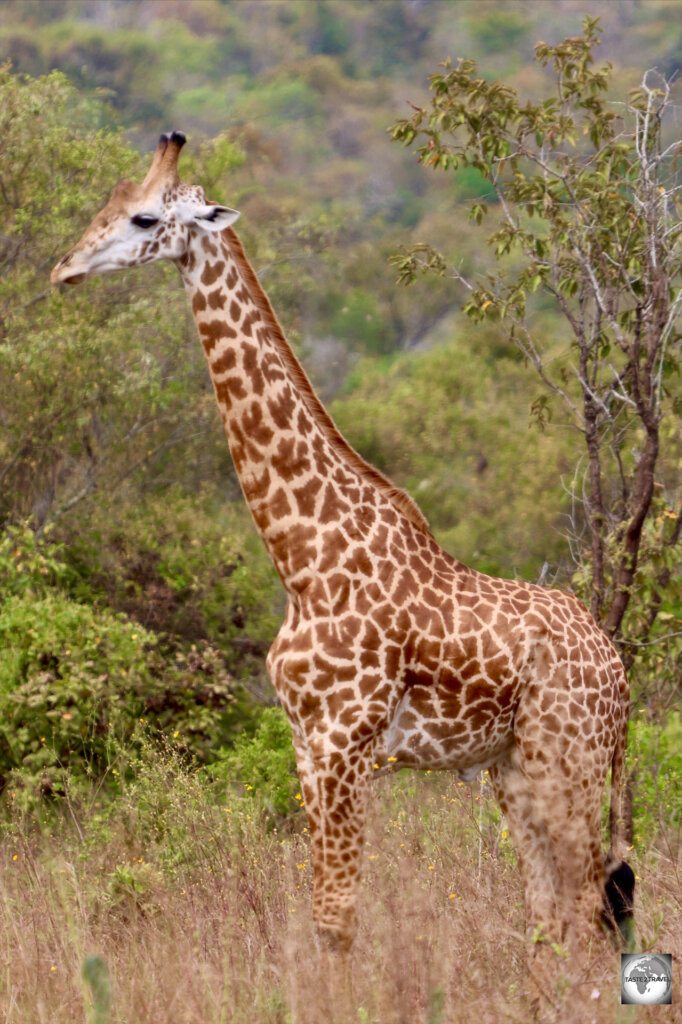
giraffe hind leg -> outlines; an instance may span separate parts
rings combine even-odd
[[[517,748],[505,759],[490,768],[491,784],[505,816],[517,856],[524,887],[528,962],[532,1004],[537,1012],[546,1003],[554,1005],[560,991],[557,986],[565,974],[567,963],[575,965],[583,962],[582,921],[595,917],[597,903],[601,908],[601,895],[598,878],[603,865],[600,844],[593,843],[599,822],[575,824],[563,835],[559,821],[565,820],[566,802],[557,786],[529,775]]]
[[[564,942],[569,925],[576,925],[578,930],[600,919],[603,907],[603,857],[600,838],[601,798],[606,767],[583,751],[572,767],[566,761],[561,738],[537,731],[537,718],[526,736],[517,734],[517,744],[510,756],[490,769],[494,789],[507,819],[520,863],[525,889],[529,931],[539,926],[555,941]]]
[[[556,939],[557,897],[555,882],[554,861],[551,842],[542,818],[537,812],[532,788],[518,765],[516,757],[512,754],[507,758],[499,761],[489,769],[491,784],[497,800],[505,816],[516,854],[523,882],[527,929],[529,937],[538,932]]]

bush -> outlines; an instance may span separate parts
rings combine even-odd
[[[29,594],[9,597],[0,611],[0,778],[19,770],[39,780],[43,792],[53,791],[61,775],[79,761],[95,774],[101,774],[110,763],[112,738],[126,741],[146,706],[146,697],[153,687],[147,663],[148,651],[155,645],[152,636],[119,616],[96,612],[56,593],[39,597]]]
[[[663,726],[649,722],[643,709],[630,724],[628,747],[628,759],[633,782],[633,814],[635,843],[640,848],[650,848],[654,837],[672,828],[680,836],[682,830],[682,718],[678,712],[673,712],[668,715]]]
[[[70,583],[73,596],[86,602],[102,602],[156,633],[172,638],[175,645],[206,642],[221,651],[230,672],[239,679],[262,680],[266,652],[275,635],[281,615],[282,593],[279,580],[243,504],[220,503],[186,495],[180,488],[170,488],[132,503],[117,500],[115,512],[104,504],[77,515],[62,532],[68,544],[65,556],[72,571]]]
[[[115,780],[114,766],[121,751],[139,744],[141,723],[151,730],[174,729],[174,736],[193,757],[204,760],[228,736],[224,718],[233,699],[228,675],[219,656],[209,645],[193,646],[187,653],[162,651],[158,637],[122,614],[79,603],[53,584],[69,576],[56,548],[38,544],[30,530],[12,529],[0,537],[0,585],[5,596],[0,605],[0,786],[48,794],[65,792],[67,786],[90,776]]]
[[[362,288],[356,288],[347,292],[341,297],[335,297],[336,310],[329,323],[329,329],[334,336],[345,340],[361,351],[371,354],[383,354],[391,350],[395,343],[395,332],[373,295]]]
[[[233,108],[232,117],[246,121],[259,117],[271,124],[309,119],[321,113],[319,97],[315,90],[300,78],[291,78],[285,75],[280,75],[268,82],[255,84],[238,95]]]
[[[243,736],[238,738],[232,749],[223,750],[209,769],[210,776],[231,786],[239,794],[243,793],[272,818],[285,818],[293,816],[303,804],[296,772],[296,761],[291,739],[291,730],[284,711],[280,708],[266,708],[263,712],[257,729],[253,737]]]

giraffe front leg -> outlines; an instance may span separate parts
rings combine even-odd
[[[357,928],[356,904],[361,873],[365,819],[370,786],[371,751],[363,748],[332,752],[322,757],[312,758],[295,738],[299,777],[308,815],[312,846],[314,876],[313,915],[324,965],[323,975],[328,979],[329,993],[338,1010],[347,1005],[351,995],[350,986],[349,956]]]
[[[344,751],[332,753],[319,759],[298,758],[299,774],[308,814],[313,850],[314,880],[314,921],[323,946],[346,953],[351,949],[356,930],[356,901],[360,877],[371,760],[369,753],[356,752],[353,758]]]

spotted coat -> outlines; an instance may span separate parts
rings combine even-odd
[[[439,546],[414,502],[362,459],[339,434],[292,351],[231,224],[238,214],[204,200],[203,190],[179,183],[176,163],[184,135],[161,136],[150,172],[141,187],[124,181],[78,243],[53,271],[53,282],[75,282],[88,275],[165,258],[175,261],[186,286],[243,494],[289,598],[285,620],[267,658],[267,668],[290,721],[312,837],[315,876],[314,915],[320,935],[336,950],[349,950],[354,934],[364,820],[370,781],[378,768],[452,769],[468,781],[487,768],[517,850],[524,881],[528,924],[560,939],[572,920],[587,925],[602,910],[605,870],[600,838],[601,799],[608,770],[612,767],[612,844],[622,843],[620,795],[629,688],[617,652],[580,603],[568,594],[517,581],[490,578],[459,563]]]

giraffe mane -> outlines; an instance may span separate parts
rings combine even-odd
[[[343,455],[355,470],[384,493],[399,512],[421,531],[430,535],[429,524],[414,499],[404,490],[395,486],[385,475],[365,461],[359,453],[346,441],[317,395],[307,375],[286,338],[282,328],[235,231],[230,227],[221,232],[223,239],[227,241],[232,255],[262,316],[276,344],[280,357],[304,401],[309,413],[335,450]]]

